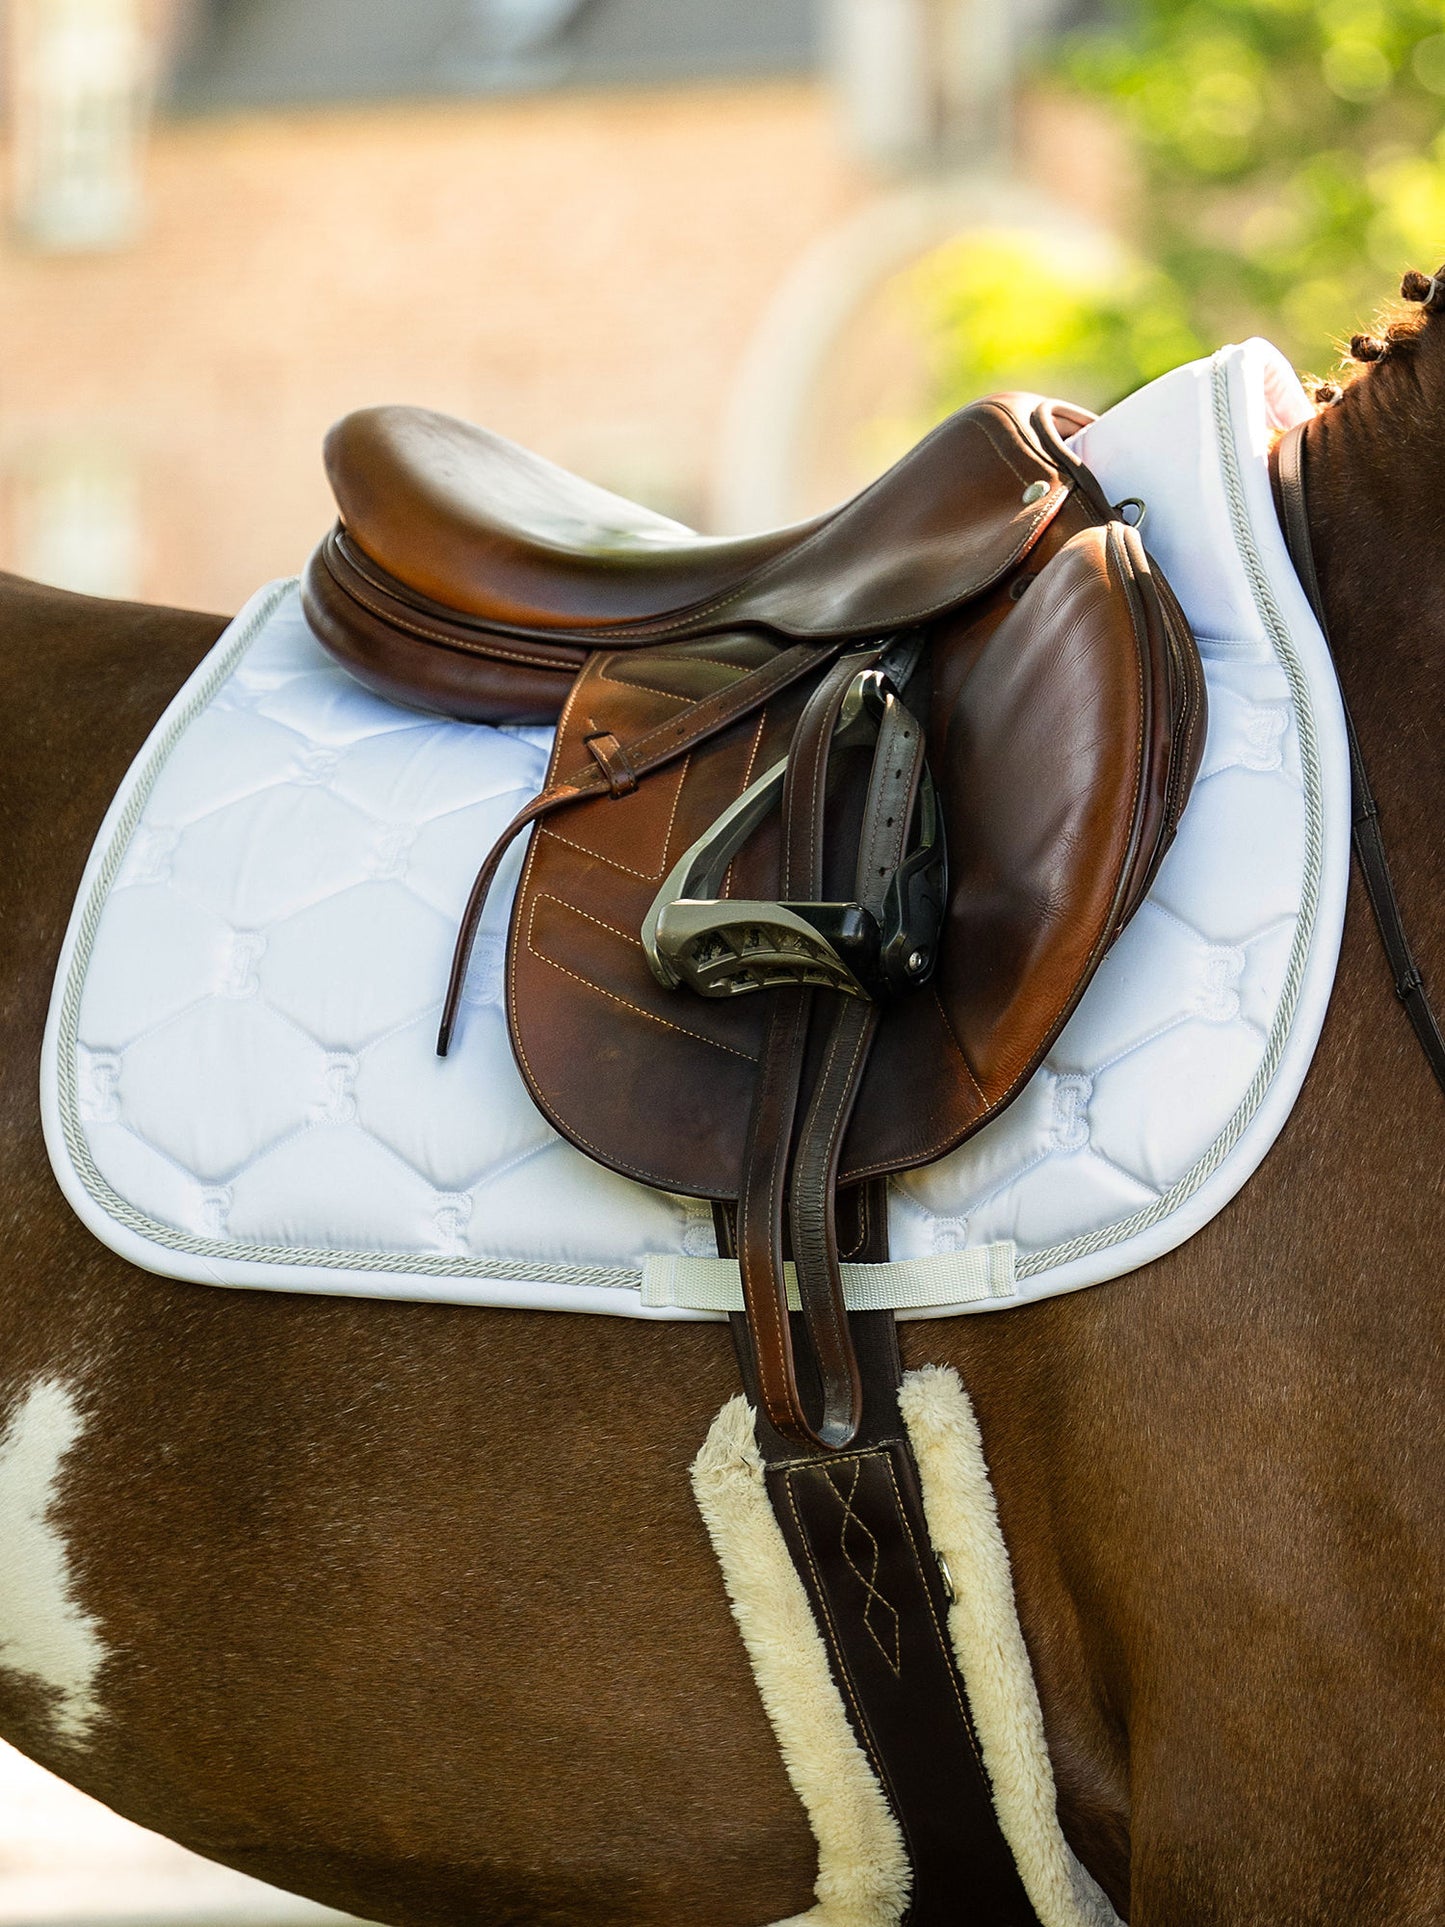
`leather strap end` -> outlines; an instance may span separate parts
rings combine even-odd
[[[506,852],[518,835],[545,815],[575,799],[580,791],[569,785],[545,791],[532,798],[510,821],[487,855],[473,883],[455,943],[437,1039],[436,1055],[446,1057],[453,1039],[472,954],[488,897]]]

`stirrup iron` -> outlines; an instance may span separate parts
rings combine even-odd
[[[786,755],[758,777],[680,858],[655,898],[641,929],[643,947],[654,976],[668,989],[685,985],[705,997],[724,998],[782,986],[829,988],[874,1001],[926,984],[936,964],[947,892],[946,859],[936,787],[925,764],[918,787],[916,843],[888,878],[879,915],[857,901],[816,903],[729,899],[720,895],[729,864],[780,799],[790,761]],[[844,694],[830,747],[848,748],[876,741],[888,705],[904,706],[888,674],[876,667],[860,671]]]

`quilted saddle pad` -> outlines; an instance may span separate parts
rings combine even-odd
[[[476,860],[545,771],[548,733],[467,726],[388,706],[353,682],[311,638],[291,583],[254,597],[168,709],[114,801],[90,858],[60,962],[44,1052],[42,1101],[50,1156],[69,1201],[96,1235],[137,1265],[193,1282],[672,1317],[720,1316],[739,1299],[735,1266],[716,1257],[708,1206],[648,1190],[593,1164],[555,1134],[530,1102],[512,1061],[500,995],[511,876],[493,894],[468,992],[473,1007],[448,1060],[432,1050],[451,943]],[[893,1263],[846,1272],[849,1302],[923,1313],[996,1309],[1117,1277],[1180,1243],[1222,1208],[1257,1166],[1285,1120],[1311,1061],[1336,968],[1349,852],[1348,761],[1334,669],[1284,551],[1265,466],[1270,439],[1310,405],[1278,351],[1255,340],[1157,380],[1082,432],[1078,449],[1112,495],[1147,502],[1146,539],[1186,608],[1204,657],[1211,720],[1200,779],[1150,897],[1109,956],[1042,1068],[1006,1113],[950,1156],[894,1180],[889,1211]]]

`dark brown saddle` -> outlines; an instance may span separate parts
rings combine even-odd
[[[333,429],[326,452],[341,519],[307,565],[305,609],[323,643],[386,696],[474,720],[559,722],[547,782],[485,861],[466,914],[438,1047],[447,1048],[484,899],[512,837],[533,830],[510,924],[507,999],[515,1056],[538,1107],[583,1152],[643,1182],[714,1201],[722,1250],[738,1257],[757,1388],[769,1421],[784,1437],[838,1449],[856,1434],[863,1400],[838,1267],[842,1257],[886,1257],[885,1178],[948,1153],[1007,1104],[1035,1069],[1150,883],[1187,799],[1203,741],[1204,684],[1189,627],[1131,524],[1062,442],[1087,416],[1035,397],[999,396],[957,413],[861,495],[807,524],[741,540],[704,539],[468,425],[417,409],[364,410]],[[801,1333],[787,1310],[790,1269],[801,1309]]]

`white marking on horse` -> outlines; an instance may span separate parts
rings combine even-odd
[[[42,1378],[31,1385],[0,1437],[0,1651],[0,1668],[20,1673],[48,1688],[53,1696],[53,1725],[59,1738],[82,1743],[98,1710],[93,1684],[106,1656],[97,1620],[84,1611],[74,1596],[70,1560],[65,1541],[52,1516],[62,1464],[85,1426],[73,1395],[56,1379]]]

